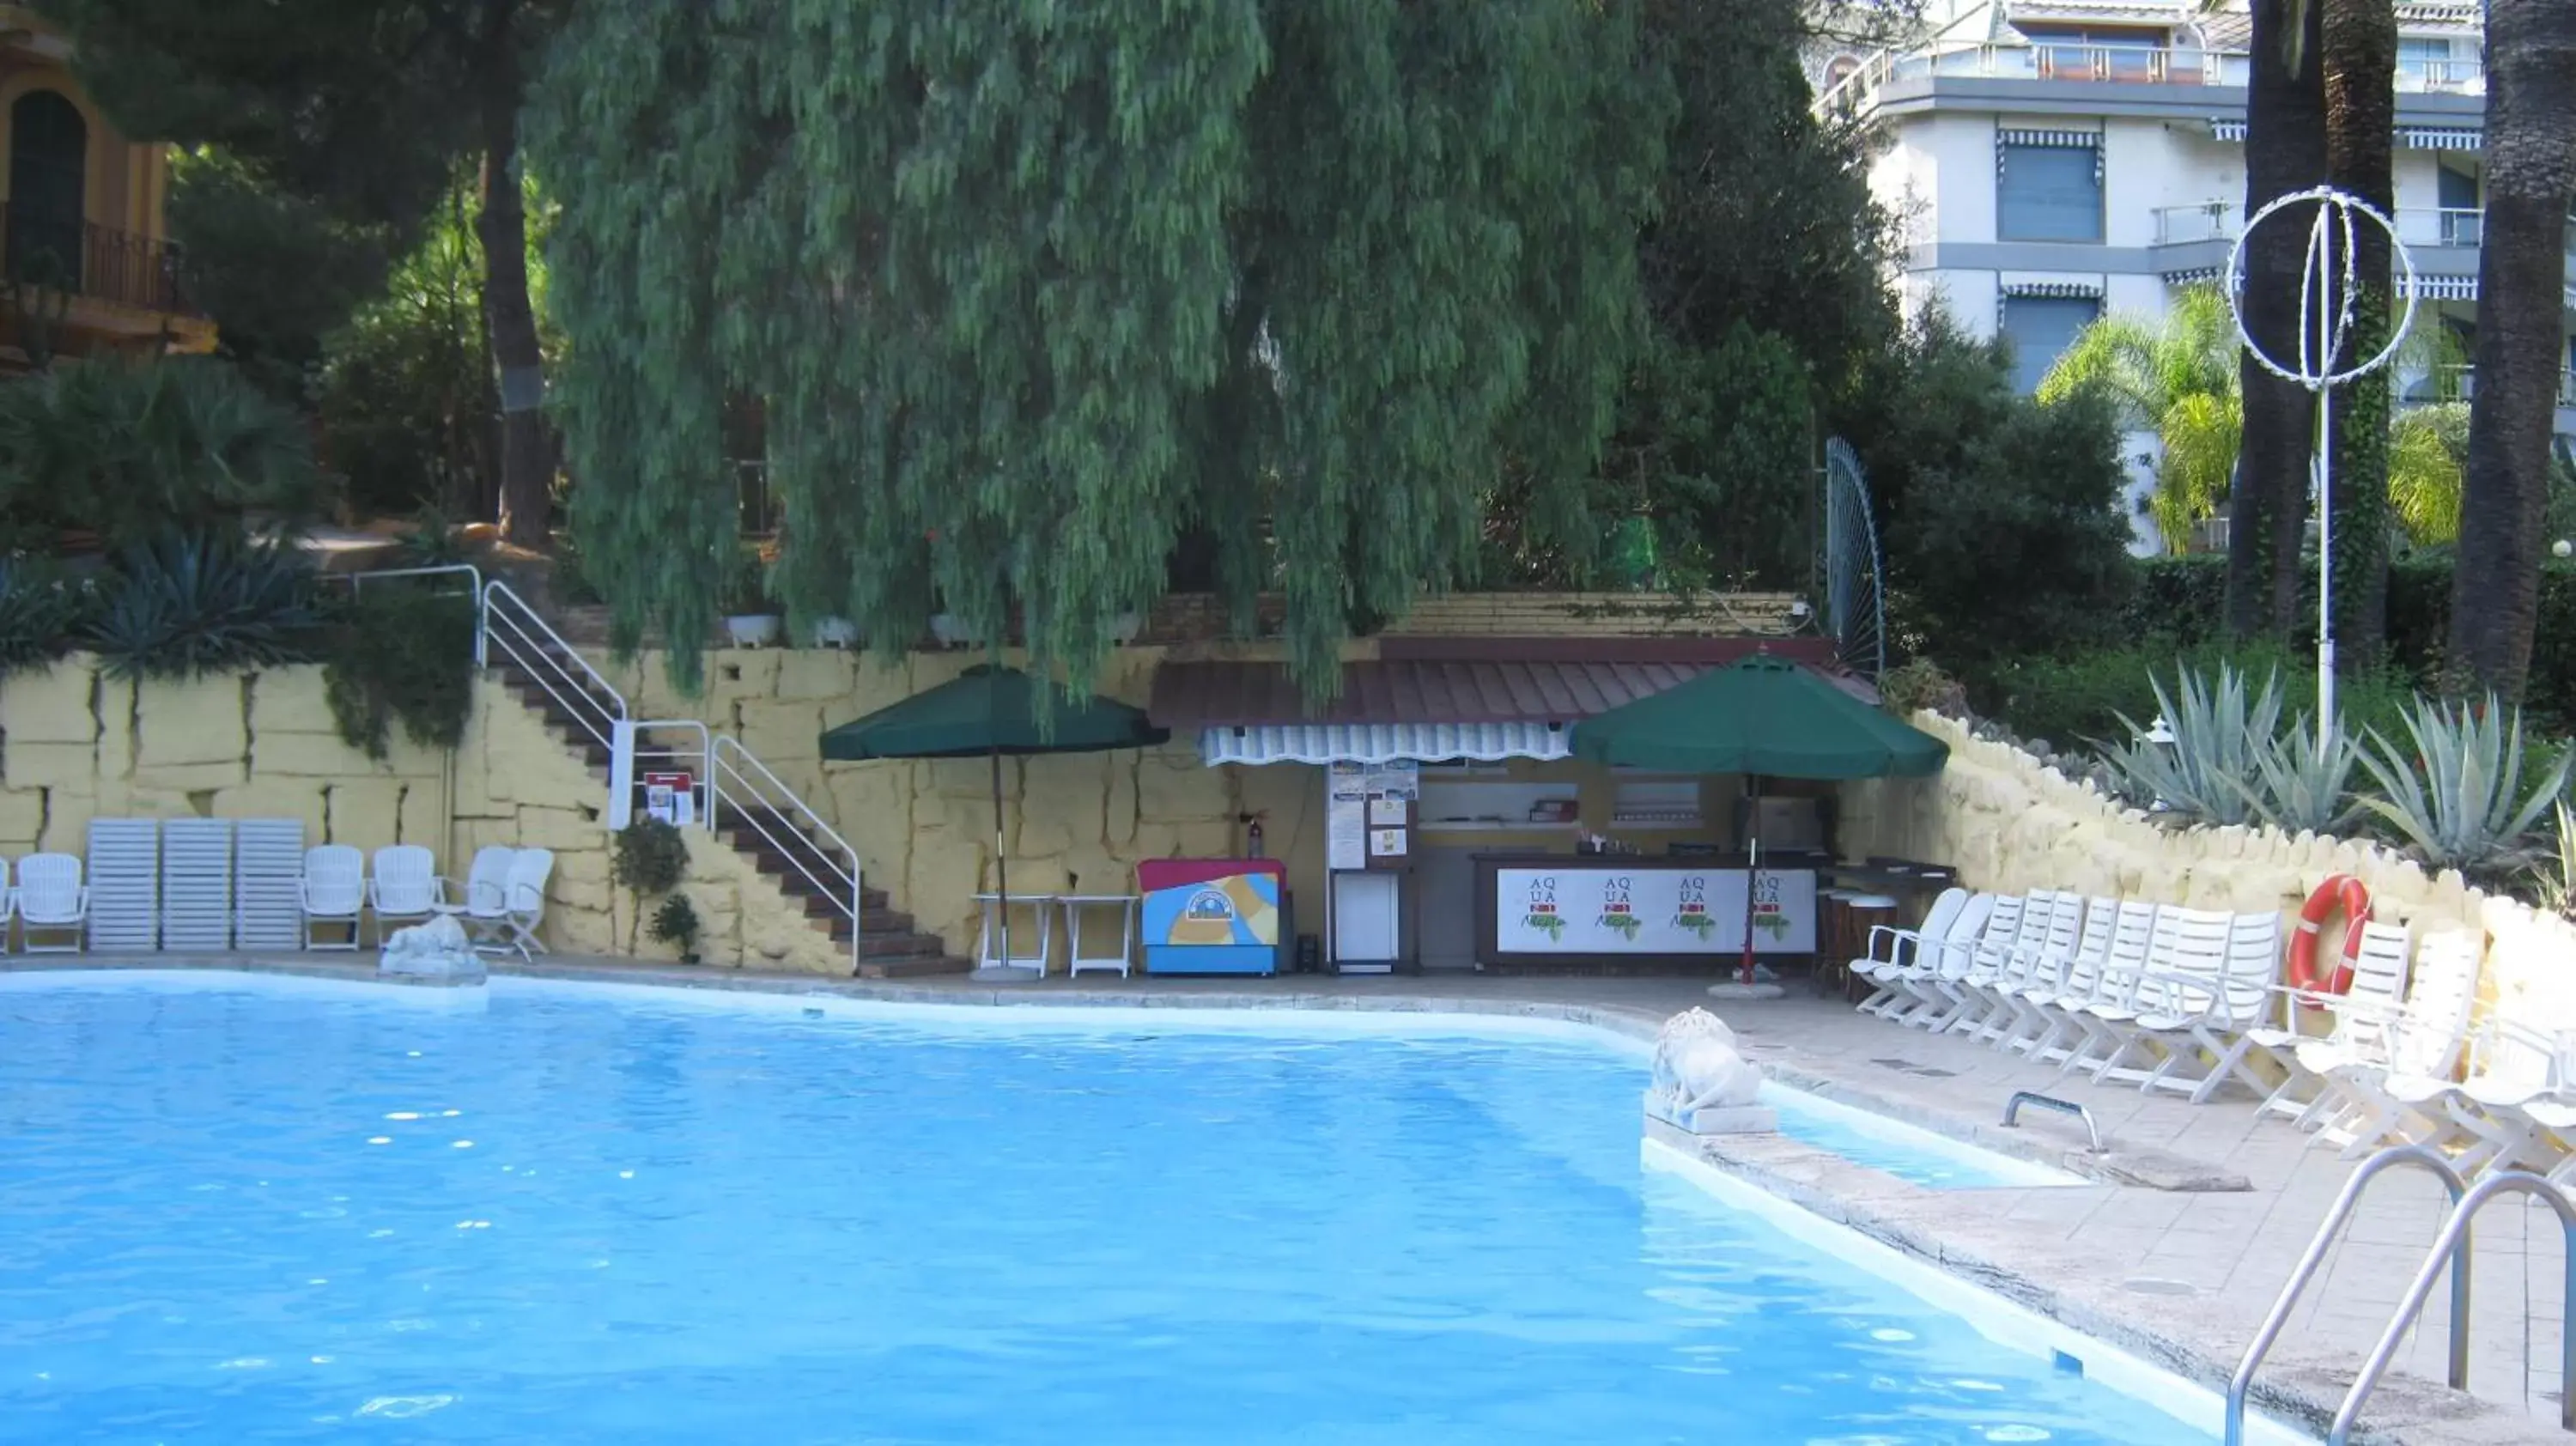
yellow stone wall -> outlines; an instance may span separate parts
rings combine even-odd
[[[479,681],[465,744],[454,755],[415,747],[397,733],[388,759],[377,763],[340,741],[324,697],[321,667],[296,667],[182,683],[115,681],[76,658],[0,681],[0,855],[84,851],[91,817],[277,817],[301,819],[309,843],[345,843],[369,850],[396,842],[429,845],[448,876],[462,878],[475,848],[488,844],[548,847],[557,853],[542,936],[558,953],[668,955],[639,933],[633,899],[608,885],[608,836],[600,818],[606,787],[523,704],[490,679]],[[848,973],[849,960],[741,858],[703,834],[696,834],[688,890],[708,929],[701,951],[708,963]]]
[[[2470,888],[2455,870],[2435,873],[2374,843],[2245,827],[2169,830],[2004,744],[1974,738],[1956,721],[1926,711],[1912,721],[1948,744],[1952,753],[1943,774],[1924,780],[1885,780],[1845,785],[1841,812],[1846,856],[1882,855],[1955,865],[1967,886],[2009,893],[2052,888],[2237,912],[2277,908],[2291,925],[2309,893],[2331,876],[2350,873],[2369,886],[2377,919],[2411,924],[2419,935],[2461,927],[2491,936],[2487,989],[2498,1008],[2565,995],[2576,1003],[2576,932],[2566,921]]]

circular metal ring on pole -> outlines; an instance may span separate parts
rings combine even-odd
[[[2363,199],[2326,185],[2276,197],[2250,216],[2231,247],[2226,272],[2228,302],[2239,341],[2257,363],[2275,375],[2315,392],[2340,386],[2391,363],[2411,330],[2419,302],[2418,275],[2409,249],[2402,242],[2390,217]],[[2247,330],[2242,297],[2247,280],[2243,259],[2247,243],[2265,222],[2291,206],[2312,203],[2317,206],[2302,267],[2298,353],[2294,364],[2268,355]],[[2338,370],[2336,365],[2352,337],[2354,301],[2360,290],[2355,242],[2356,214],[2382,230],[2404,278],[2398,287],[2405,305],[2382,350],[2364,362]],[[2337,238],[2341,246],[2341,268],[2334,265]]]

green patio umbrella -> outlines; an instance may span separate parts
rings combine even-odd
[[[946,683],[829,730],[821,738],[821,758],[830,761],[990,757],[1003,959],[1011,958],[1001,765],[1002,756],[1085,753],[1157,746],[1169,740],[1169,731],[1153,725],[1142,710],[1101,697],[1074,695],[1052,685],[1047,727],[1041,729],[1036,712],[1038,682],[1019,670],[981,664]]]
[[[1947,745],[1839,688],[1817,673],[1787,659],[1758,654],[1575,724],[1568,744],[1573,756],[1599,763],[1667,772],[1744,775],[1754,780],[1756,800],[1763,776],[1834,780],[1890,776],[1920,777],[1938,772],[1946,763]],[[1747,984],[1753,979],[1750,878],[1742,975]],[[1759,834],[1751,842],[1751,869],[1759,872]]]

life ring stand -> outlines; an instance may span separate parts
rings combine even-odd
[[[2351,875],[2334,875],[2325,880],[2308,897],[2300,913],[2299,927],[2291,942],[2287,971],[2290,988],[2303,994],[2343,995],[2351,986],[2366,924],[2370,917],[2370,893],[2361,880]],[[2339,963],[2330,979],[2321,979],[2317,963],[2317,950],[2324,922],[2337,911],[2347,920]],[[2312,1009],[2322,1007],[2312,1001],[2306,1006]]]

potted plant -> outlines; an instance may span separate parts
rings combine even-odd
[[[779,611],[766,595],[765,571],[755,555],[745,554],[740,558],[724,604],[724,624],[728,639],[735,648],[754,648],[775,645],[782,629]]]
[[[649,926],[649,934],[655,941],[675,946],[682,964],[695,965],[702,963],[698,948],[702,925],[689,898],[684,893],[674,892],[664,898]]]
[[[833,616],[819,619],[813,625],[813,640],[817,646],[842,650],[850,650],[859,647],[859,630],[854,620],[844,617]]]
[[[953,649],[969,645],[975,640],[971,631],[965,622],[954,614],[943,611],[935,614],[928,621],[934,640],[944,649]]]

